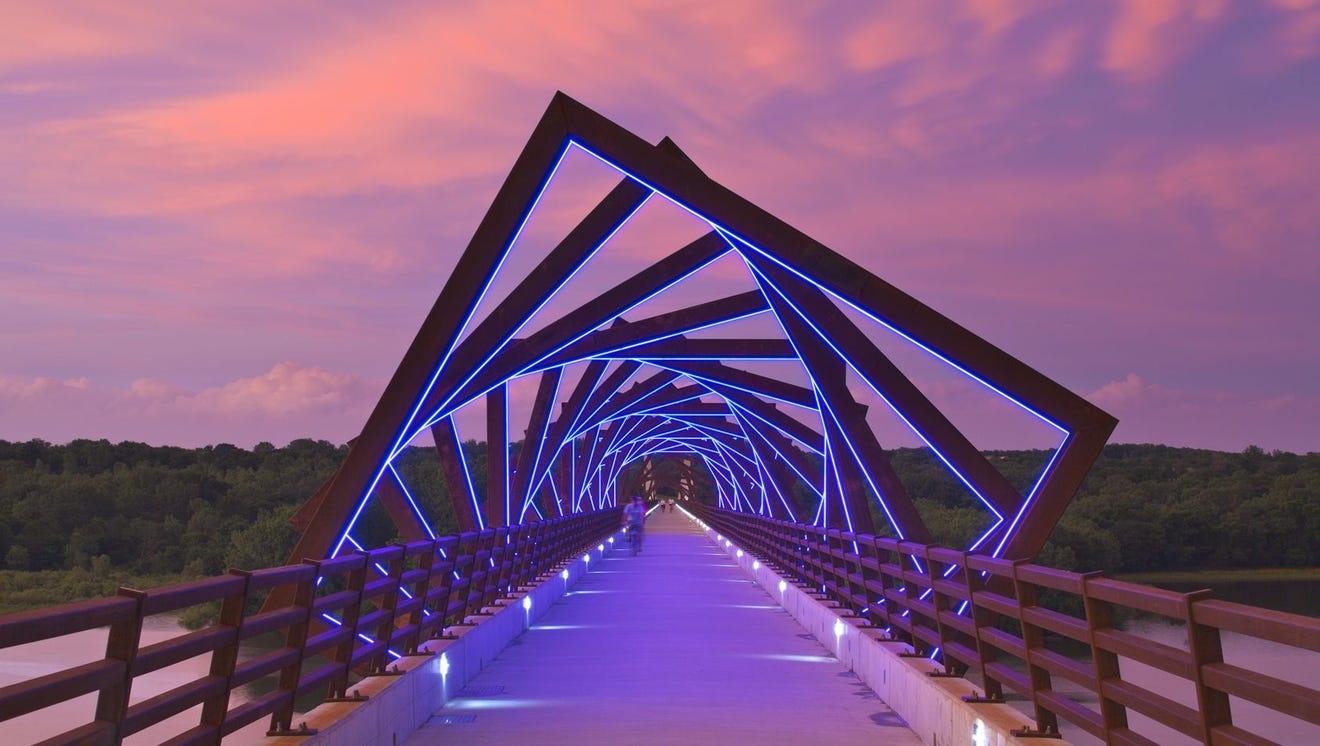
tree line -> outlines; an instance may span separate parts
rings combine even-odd
[[[1320,566],[1320,453],[1266,452],[1254,445],[1239,453],[1143,444],[1117,444],[1106,446],[1038,556],[1038,563],[1069,570],[1121,573]],[[990,525],[987,510],[978,507],[976,498],[927,450],[901,449],[890,453],[893,464],[939,544],[965,547]],[[1045,451],[991,451],[986,455],[1023,494],[1030,489],[1050,454]]]
[[[0,443],[0,570],[15,571],[63,570],[100,578],[114,572],[153,576],[199,577],[221,573],[228,567],[263,568],[284,562],[296,538],[288,518],[343,462],[348,448],[324,441],[296,440],[281,449],[264,442],[249,450],[226,444],[190,449],[81,439],[61,446],[35,440]],[[1123,572],[1320,565],[1320,454],[1267,453],[1256,447],[1233,453],[1150,445],[1108,445],[1037,559],[1062,569]],[[890,460],[941,544],[963,547],[988,526],[988,514],[928,450],[895,449]],[[430,449],[412,448],[395,465],[441,534],[456,530],[437,459]],[[1029,489],[1049,455],[1043,451],[991,451],[986,456],[1020,489]],[[382,509],[366,511],[360,533],[372,543],[389,541],[393,530]],[[486,444],[470,441],[463,448],[479,494],[484,493]]]

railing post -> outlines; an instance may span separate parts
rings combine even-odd
[[[422,632],[426,615],[426,607],[433,581],[438,553],[438,540],[432,540],[429,545],[418,557],[418,569],[425,569],[425,575],[413,586],[412,593],[420,601],[410,613],[406,623],[412,631],[410,635],[403,641],[403,654],[406,656],[419,655],[418,649],[423,639]],[[438,612],[443,616],[443,609]]]
[[[320,573],[314,573],[306,580],[297,584],[294,599],[294,606],[302,611],[300,618],[288,627],[286,634],[285,648],[297,648],[298,654],[295,661],[281,670],[278,685],[278,691],[287,692],[288,702],[272,713],[268,734],[287,733],[291,731],[292,721],[302,669],[306,656],[306,647],[310,632],[311,610],[314,601],[316,579]],[[305,559],[302,564],[314,567],[318,564]]]
[[[332,659],[343,667],[331,680],[327,699],[346,699],[349,673],[352,666],[353,652],[358,643],[358,621],[360,617],[367,574],[367,556],[361,555],[361,564],[349,572],[347,589],[355,595],[354,601],[344,608],[341,623],[349,631],[345,641],[336,646]]]
[[[112,624],[108,632],[105,658],[122,662],[123,672],[119,681],[99,691],[94,719],[113,724],[113,743],[118,743],[125,736],[122,732],[123,721],[126,717],[134,674],[133,669],[140,643],[140,638],[143,621],[143,599],[146,594],[142,591],[120,587],[118,595],[132,598],[135,602],[134,612],[131,617]]]
[[[976,593],[986,588],[986,583],[980,571],[972,571],[969,562],[969,553],[962,552],[962,572],[971,613],[979,664],[986,700],[1003,702],[1003,684],[988,673],[988,664],[997,661],[997,650],[994,645],[983,639],[982,629],[992,625],[996,613],[983,608],[976,603]]]
[[[1197,623],[1193,611],[1194,604],[1212,597],[1212,592],[1206,589],[1185,594],[1185,609],[1184,614],[1189,646],[1193,661],[1193,671],[1201,720],[1203,742],[1210,745],[1214,728],[1233,724],[1229,697],[1226,693],[1206,686],[1203,676],[1203,669],[1206,665],[1224,662],[1219,628]]]
[[[903,619],[902,614],[907,608],[893,598],[902,595],[901,561],[897,561],[897,540],[890,538],[877,538],[873,544],[876,553],[878,578],[881,588],[881,596],[884,606],[886,626],[889,635],[893,638],[901,640],[910,638],[909,632],[902,629],[900,623]],[[897,578],[891,571],[886,569],[886,564],[895,569],[900,574]]]
[[[931,601],[934,612],[933,616],[940,647],[940,656],[945,672],[951,675],[961,676],[966,670],[967,666],[953,657],[948,651],[948,644],[954,640],[955,631],[943,618],[945,612],[953,612],[945,595],[938,590],[938,584],[945,576],[945,571],[957,567],[951,563],[935,559],[933,549],[939,549],[938,545],[928,543],[922,550],[930,580]]]
[[[1103,576],[1099,572],[1082,578],[1083,597],[1090,640],[1089,644],[1095,674],[1094,689],[1099,699],[1101,719],[1106,741],[1110,741],[1115,730],[1128,728],[1126,707],[1104,695],[1104,681],[1120,676],[1118,655],[1104,650],[1098,645],[1096,634],[1098,630],[1111,628],[1113,624],[1112,607],[1106,602],[1093,598],[1090,592],[1090,585],[1093,580]]]
[[[242,592],[226,596],[222,602],[217,625],[233,629],[233,639],[231,643],[215,650],[212,656],[210,675],[225,678],[224,690],[214,697],[207,699],[203,705],[201,724],[214,731],[218,740],[223,729],[228,710],[233,675],[236,667],[238,651],[241,643],[241,630],[249,594],[251,572],[230,569],[229,574],[243,578]]]
[[[912,552],[920,550],[913,547],[920,546],[900,541],[897,548],[904,603],[904,609],[907,613],[909,643],[913,650],[913,655],[923,657],[929,649],[926,642],[922,639],[919,632],[921,625],[915,602],[919,600],[919,594],[916,589],[916,584],[912,578],[921,575]]]
[[[374,673],[383,672],[387,670],[390,644],[395,628],[402,577],[406,569],[406,553],[403,547],[399,547],[398,555],[389,561],[388,574],[383,578],[389,582],[388,586],[377,603],[382,613],[380,619],[373,632],[377,642],[383,642],[381,651],[366,662],[367,670]]]
[[[1051,675],[1047,670],[1037,665],[1033,659],[1033,651],[1045,648],[1044,631],[1039,627],[1028,622],[1025,612],[1027,608],[1037,606],[1037,590],[1035,586],[1021,579],[1020,568],[1030,562],[1026,560],[1017,560],[1012,563],[1014,593],[1017,600],[1018,618],[1022,634],[1024,660],[1027,670],[1035,718],[1039,729],[1046,732],[1058,733],[1058,721],[1055,713],[1042,705],[1039,693],[1043,691],[1050,691],[1052,687]]]

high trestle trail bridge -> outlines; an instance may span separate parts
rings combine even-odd
[[[553,97],[341,466],[292,518],[300,536],[287,566],[232,571],[222,576],[0,617],[0,652],[96,634],[105,655],[46,667],[0,689],[0,734],[19,723],[45,723],[47,743],[729,743],[1036,744],[1320,744],[1320,691],[1286,670],[1260,670],[1234,655],[1229,640],[1256,639],[1304,660],[1320,653],[1320,620],[1032,563],[1116,425],[1111,416],[1011,355],[712,180],[669,138],[650,144],[566,95]],[[1029,480],[1005,475],[911,379],[889,349],[897,342],[1040,425],[1056,445]],[[942,547],[886,452],[879,414],[918,437],[985,513],[984,528],[968,546]],[[398,464],[420,444],[436,459],[457,531],[441,535]],[[632,494],[676,496],[676,510],[653,502],[644,549],[634,556],[620,535],[620,507]],[[204,604],[217,608],[213,623],[148,640],[153,622]],[[1186,630],[1182,640],[1150,640],[1123,627],[1134,614],[1166,620]],[[541,213],[562,215],[594,185],[602,195],[549,239]],[[486,470],[474,475],[461,435],[484,420]],[[181,675],[179,664],[201,660],[200,672]]]

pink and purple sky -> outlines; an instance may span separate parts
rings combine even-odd
[[[1236,450],[1249,446],[1320,452],[1320,4],[1311,0],[1087,3],[981,0],[961,2],[265,3],[6,3],[0,7],[0,439],[110,438],[189,446],[312,437],[341,442],[355,436],[552,93],[559,88],[653,142],[668,134],[712,177],[941,311],[1120,418],[1114,440]]]

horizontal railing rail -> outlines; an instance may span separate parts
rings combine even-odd
[[[419,646],[553,572],[618,527],[618,511],[604,510],[462,534],[256,571],[233,570],[227,575],[147,590],[121,588],[118,596],[0,616],[0,650],[108,627],[104,658],[0,688],[0,723],[86,695],[96,694],[93,718],[49,739],[46,743],[113,744],[178,714],[199,708],[197,720],[161,742],[172,744],[211,744],[269,714],[271,734],[309,732],[291,729],[296,699],[317,691],[327,691],[329,698],[352,699],[348,690],[351,675],[390,675],[388,660],[418,653]],[[140,645],[144,619],[160,614],[171,614],[203,604],[219,604],[216,623],[151,645]],[[129,697],[135,680],[200,655],[210,655],[209,673],[138,702]],[[292,588],[292,605],[259,611],[267,593]],[[246,642],[274,633],[283,638],[282,644],[239,655]],[[271,689],[234,704],[233,691],[265,679]]]
[[[948,675],[978,671],[986,694],[972,701],[1003,702],[1006,689],[1031,701],[1040,732],[1057,733],[1060,717],[1107,743],[1158,746],[1160,734],[1139,731],[1127,717],[1135,712],[1204,744],[1275,744],[1233,717],[1232,697],[1320,727],[1320,691],[1287,678],[1287,672],[1251,670],[1225,661],[1221,637],[1227,632],[1305,651],[1320,652],[1320,619],[1212,599],[1208,591],[1183,593],[1106,578],[1100,573],[1078,573],[949,549],[695,505],[691,508],[705,523],[787,577],[838,605],[844,613],[861,616],[884,636],[908,643],[915,654],[939,659]],[[1164,644],[1121,629],[1119,620],[1142,614],[1185,625],[1186,645]],[[1124,675],[1121,661],[1134,661],[1173,677],[1168,686],[1144,684]],[[1054,687],[1057,678],[1076,687],[1065,693]],[[1180,690],[1195,696],[1167,696]]]

